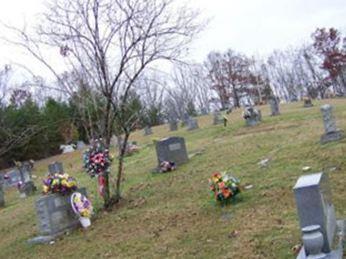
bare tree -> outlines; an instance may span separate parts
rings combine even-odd
[[[109,176],[105,175],[106,183],[105,198],[105,207],[111,206],[112,201],[120,199],[120,187],[123,170],[123,159],[125,154],[127,142],[136,120],[135,116],[128,116],[127,107],[130,93],[136,81],[144,70],[153,63],[160,60],[177,60],[184,52],[195,34],[201,29],[201,25],[197,22],[198,13],[186,7],[177,7],[173,0],[150,0],[146,1],[128,0],[53,0],[49,2],[47,11],[43,14],[43,18],[34,35],[29,35],[26,31],[13,28],[17,33],[20,39],[11,39],[10,41],[23,47],[46,66],[55,76],[61,85],[67,84],[56,67],[50,63],[43,50],[49,48],[53,50],[59,48],[61,56],[64,58],[66,69],[81,73],[81,77],[86,77],[90,85],[104,97],[105,105],[102,122],[102,135],[105,139],[106,145],[109,146],[114,129],[120,129],[124,136],[124,140],[118,158],[118,171],[115,186],[115,194],[112,200],[109,186]]]

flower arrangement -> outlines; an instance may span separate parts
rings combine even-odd
[[[244,111],[243,110],[243,115],[242,115],[244,119],[249,119],[247,118],[255,117],[259,116],[259,114],[257,110],[252,107],[246,107]]]
[[[159,169],[160,173],[163,173],[172,171],[176,169],[176,164],[174,162],[170,161],[164,161],[160,163]]]
[[[75,213],[79,215],[80,217],[89,218],[90,218],[93,211],[93,208],[91,203],[87,198],[87,197],[78,192],[75,192],[71,197],[71,205]]]
[[[65,195],[69,194],[77,189],[77,183],[75,179],[75,178],[69,176],[69,175],[65,173],[63,174],[58,174],[50,175],[44,180],[43,181],[43,192],[44,194],[53,193],[59,193],[63,195]]]
[[[223,205],[228,203],[236,197],[241,191],[240,181],[236,178],[226,173],[222,174],[218,172],[214,172],[209,180],[209,183],[210,189],[213,193],[215,197],[215,199]]]
[[[102,142],[102,139],[99,139],[95,140],[91,147],[85,151],[83,155],[84,167],[87,173],[92,177],[101,175],[109,171],[109,168],[111,164],[112,160],[109,154],[109,150],[105,148]]]

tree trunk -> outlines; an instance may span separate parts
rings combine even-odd
[[[118,172],[116,181],[115,200],[115,201],[119,201],[121,198],[121,189],[120,189],[122,177],[123,175],[123,168],[124,158],[126,151],[128,141],[129,137],[130,134],[127,132],[125,132],[125,134],[123,142],[121,146],[121,147],[118,160]]]

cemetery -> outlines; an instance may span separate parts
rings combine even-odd
[[[198,117],[199,130],[187,131],[184,127],[170,132],[168,125],[154,127],[155,142],[151,135],[143,136],[143,131],[136,131],[130,139],[143,147],[138,153],[126,158],[127,171],[123,189],[123,200],[109,212],[104,212],[96,180],[89,177],[96,172],[85,173],[83,169],[83,150],[56,156],[36,162],[32,174],[38,177],[32,178],[39,191],[21,200],[16,187],[5,187],[0,194],[0,213],[0,257],[11,258],[12,253],[24,258],[34,254],[38,258],[58,258],[71,256],[82,257],[87,253],[91,257],[157,257],[180,257],[215,258],[215,250],[227,257],[250,258],[310,258],[307,253],[336,258],[342,254],[343,221],[346,217],[345,185],[346,181],[344,165],[346,141],[342,138],[324,144],[320,142],[321,135],[331,131],[325,130],[326,119],[323,112],[332,105],[334,123],[327,123],[333,132],[346,129],[345,102],[342,98],[333,100],[315,101],[312,109],[303,109],[302,102],[280,105],[280,116],[273,116],[270,106],[254,107],[262,111],[262,122],[254,127],[244,126],[243,111],[239,108],[226,116],[233,122],[229,127],[219,127],[213,124],[213,114]],[[69,204],[67,196],[55,194],[42,194],[42,182],[47,176],[63,172],[77,179],[78,187],[86,187],[81,191],[91,202],[98,220],[91,219],[91,227],[82,231],[78,220]],[[178,167],[168,175],[150,174],[151,170],[164,160],[173,160]],[[222,198],[215,199],[212,190],[217,191],[221,183],[231,187],[232,192],[222,191]],[[229,203],[221,204],[224,198],[233,196],[237,199]],[[265,166],[258,165],[261,160],[268,161]],[[204,150],[198,157],[189,155]],[[310,247],[312,238],[318,246]],[[115,155],[115,147],[109,152]],[[226,175],[217,172],[231,172]],[[84,252],[76,248],[83,247]]]
[[[144,0],[15,0],[2,2],[0,12],[0,259],[93,258],[159,258],[322,259],[346,259],[346,34],[345,20],[346,6],[341,0],[313,1],[268,0],[220,1]]]

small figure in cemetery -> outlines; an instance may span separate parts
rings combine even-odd
[[[240,181],[236,178],[232,176],[228,173],[224,173],[222,174],[218,172],[214,172],[209,180],[209,186],[217,202],[219,202],[222,206],[230,203],[241,191]]]
[[[152,130],[150,126],[146,126],[145,128],[144,126],[144,136],[151,135],[152,133],[153,135]]]
[[[279,98],[273,95],[271,96],[270,96],[269,100],[271,111],[271,116],[275,116],[280,115],[279,105],[280,101]]]
[[[335,119],[333,115],[333,108],[330,104],[326,104],[321,106],[321,110],[323,117],[324,126],[325,132],[321,137],[321,143],[324,144],[333,141],[337,141],[343,138],[344,137],[344,133],[343,131],[338,129],[336,125]]]
[[[334,206],[332,202],[332,197],[327,174],[321,172],[302,176],[298,179],[294,188],[295,199],[298,212],[299,220],[302,236],[303,245],[296,259],[323,258],[343,259],[343,241],[345,237],[344,226],[344,220],[336,220]]]
[[[172,161],[164,161],[160,163],[159,170],[160,173],[164,173],[169,172],[175,170],[176,170],[176,166],[174,162]]]
[[[306,108],[313,107],[312,101],[311,98],[306,96],[306,97],[303,98],[304,103],[304,107]]]
[[[109,150],[105,148],[105,146],[102,141],[102,139],[97,139],[92,142],[91,147],[86,150],[83,155],[84,168],[88,174],[92,177],[97,176],[99,186],[98,190],[101,197],[104,197],[105,186],[106,182],[105,176],[109,174],[112,161],[112,158],[109,153]]]
[[[261,120],[261,114],[260,110],[258,110],[251,106],[247,106],[244,111],[243,113],[243,117],[246,121],[246,125],[249,126],[253,126],[259,124]]]

